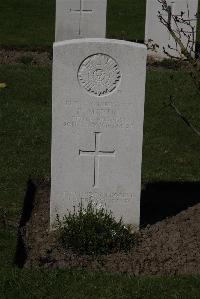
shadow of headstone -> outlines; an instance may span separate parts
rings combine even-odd
[[[27,183],[27,190],[25,196],[24,201],[21,218],[20,220],[18,232],[18,237],[16,250],[14,260],[14,264],[21,268],[22,268],[26,260],[26,249],[24,245],[23,238],[23,229],[28,221],[29,221],[33,207],[34,200],[36,192],[36,186],[33,182],[33,181],[29,179]]]
[[[182,183],[176,182],[159,182],[155,183],[151,183],[147,184],[141,194],[141,219],[140,226],[144,227],[149,224],[153,224],[164,219],[168,217],[174,216],[184,210],[200,202],[200,183],[186,182]]]

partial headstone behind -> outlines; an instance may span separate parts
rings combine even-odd
[[[106,35],[106,20],[107,4],[107,0],[56,0],[56,41],[61,41],[73,39],[86,38],[104,38]]]
[[[168,30],[160,21],[158,17],[158,11],[160,11],[166,21],[170,23],[174,31],[177,32],[177,28],[175,23],[172,19],[168,20],[168,14],[162,10],[162,4],[157,1],[159,0],[147,0],[146,11],[145,39],[146,43],[150,39],[154,43],[159,45],[159,49],[157,49],[157,53],[154,51],[149,51],[149,54],[162,58],[166,58],[167,56],[163,51],[163,47],[173,56],[181,56],[175,50],[169,49],[168,45],[174,49],[176,49],[176,44],[174,40],[170,34]],[[195,28],[195,32],[194,39],[196,42],[196,35],[197,21],[195,16],[198,10],[198,0],[167,0],[168,7],[169,7],[173,15],[180,15],[182,11],[185,13],[184,16],[185,19],[192,19],[191,23]],[[186,47],[188,40],[182,33],[181,40]],[[183,25],[179,27],[184,29],[184,31],[188,32],[188,26]],[[188,9],[189,11],[189,17],[188,14]]]
[[[51,219],[51,226],[54,225],[57,215],[62,219],[64,215],[73,210],[81,201],[85,206],[91,201],[98,207],[103,207],[112,211],[117,221],[122,217],[124,222],[131,225],[135,228],[139,228],[140,210],[141,170],[145,89],[146,67],[146,46],[138,44],[122,41],[102,39],[78,39],[54,44],[53,79],[53,109],[52,138]]]

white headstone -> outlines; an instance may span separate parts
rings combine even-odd
[[[165,58],[168,56],[163,53],[163,46],[172,56],[180,56],[178,52],[168,48],[168,44],[174,49],[176,49],[176,43],[167,29],[160,21],[158,17],[158,11],[160,11],[164,18],[168,21],[168,14],[162,10],[162,4],[159,3],[158,0],[147,0],[146,9],[146,18],[145,33],[145,37],[146,43],[150,38],[155,43],[159,45],[159,48],[156,53],[153,51],[148,51],[151,55]],[[195,16],[198,10],[198,0],[167,0],[167,3],[171,10],[172,14],[176,15],[180,15],[181,11],[185,13],[184,17],[188,20],[188,9],[189,11],[189,18],[193,20],[191,23],[195,28],[195,34],[194,38],[196,42],[196,36],[197,20]],[[184,45],[187,46],[187,38],[181,33],[181,39]],[[176,33],[177,29],[173,20],[169,20]],[[190,27],[183,25],[179,27],[187,32]]]
[[[56,0],[56,41],[62,41],[72,39],[87,38],[104,38],[106,34],[106,20],[107,4],[107,0]]]
[[[61,218],[81,202],[86,205],[91,201],[100,206],[112,211],[116,219],[123,217],[124,223],[139,227],[140,206],[141,171],[145,86],[146,64],[146,46],[130,42],[104,39],[78,39],[54,44],[53,81],[52,166],[51,205],[51,226],[55,221],[57,214]]]

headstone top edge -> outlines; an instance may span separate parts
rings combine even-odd
[[[141,44],[133,42],[122,40],[113,39],[99,38],[83,38],[79,39],[75,39],[56,42],[53,44],[53,48],[56,48],[62,46],[76,44],[96,43],[101,44],[101,43],[104,44],[110,43],[111,44],[115,44],[128,46],[141,49],[146,49],[147,51],[147,48],[145,44]]]

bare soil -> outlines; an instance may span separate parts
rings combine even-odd
[[[22,65],[51,66],[52,64],[52,53],[49,51],[44,51],[41,49],[36,50],[20,49],[14,49],[0,48],[0,64],[13,65]],[[190,67],[187,62],[172,62],[168,59],[163,61],[159,60],[154,57],[150,56],[148,56],[147,63],[147,69],[156,70],[162,69],[163,70],[168,69],[179,70],[190,71]]]
[[[30,65],[47,66],[52,64],[52,55],[48,51],[44,52],[39,51],[34,51],[23,49],[17,50],[13,49],[7,50],[9,49],[1,49],[0,47],[0,64],[15,65],[22,64],[26,65]]]
[[[24,212],[21,219],[18,249],[18,258],[20,255],[20,248],[24,253],[23,267],[68,268],[74,267],[111,272],[115,272],[128,273],[134,275],[162,275],[189,274],[200,273],[200,204],[197,204],[178,214],[172,217],[148,226],[139,232],[139,240],[136,246],[128,253],[121,252],[102,256],[96,258],[89,256],[81,256],[69,250],[66,252],[58,241],[56,232],[49,232],[49,213],[50,183],[47,179],[36,183],[31,182],[27,193]]]

